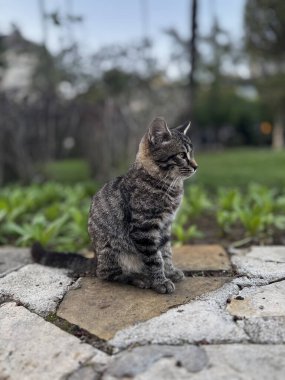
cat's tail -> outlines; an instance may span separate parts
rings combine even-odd
[[[96,269],[96,260],[85,257],[76,253],[62,253],[50,251],[45,250],[42,245],[38,242],[33,244],[31,251],[31,255],[34,262],[47,266],[67,269],[73,272],[77,275],[85,275],[89,274],[91,275],[95,275]]]

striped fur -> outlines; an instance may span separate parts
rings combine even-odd
[[[109,182],[93,197],[89,214],[88,229],[92,244],[97,260],[97,276],[102,279],[128,283],[145,288],[152,288],[160,293],[172,293],[175,288],[173,282],[183,280],[183,272],[173,267],[170,238],[172,221],[181,201],[183,194],[183,181],[194,173],[197,168],[193,155],[193,148],[189,137],[183,133],[188,124],[175,129],[169,130],[163,118],[157,118],[152,121],[147,132],[141,141],[135,162],[124,176],[116,178]]]

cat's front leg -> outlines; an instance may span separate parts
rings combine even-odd
[[[146,269],[148,273],[148,277],[150,280],[152,289],[159,293],[173,293],[175,289],[175,286],[171,280],[165,276],[164,267],[164,263],[161,252],[157,251],[155,254],[149,255],[143,255],[143,259]]]
[[[178,282],[183,280],[185,277],[183,271],[175,267],[174,266],[172,260],[172,255],[171,244],[169,240],[167,238],[167,240],[161,249],[162,256],[164,263],[164,268],[165,276],[170,279],[174,282]]]
[[[160,234],[152,223],[147,224],[131,223],[130,228],[130,237],[143,263],[143,273],[147,278],[150,284],[150,287],[159,293],[173,293],[175,289],[173,282],[165,276],[164,269],[164,261],[162,257],[162,254],[159,249],[160,238]]]

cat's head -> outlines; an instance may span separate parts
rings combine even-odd
[[[170,130],[167,125],[166,121],[162,117],[157,117],[151,122],[147,132],[140,144],[139,152],[136,159],[141,162],[146,169],[154,173],[168,174],[168,178],[175,178],[179,177],[182,179],[190,178],[196,171],[198,166],[194,158],[193,145],[188,135],[190,124],[190,122]]]

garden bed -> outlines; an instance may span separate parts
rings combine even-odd
[[[228,188],[220,188],[215,191],[206,191],[203,187],[189,183],[186,188],[183,202],[173,225],[173,244],[202,243],[217,243],[226,246],[246,238],[248,242],[258,244],[284,244],[285,218],[285,193],[279,190],[255,184],[251,184],[244,190]],[[87,220],[91,197],[98,189],[98,185],[91,183],[78,184],[73,186],[54,183],[34,185],[26,187],[5,187],[0,192],[0,245],[9,244],[19,246],[31,246],[35,240],[53,249],[65,251],[77,251],[88,247],[89,241],[87,230]]]

